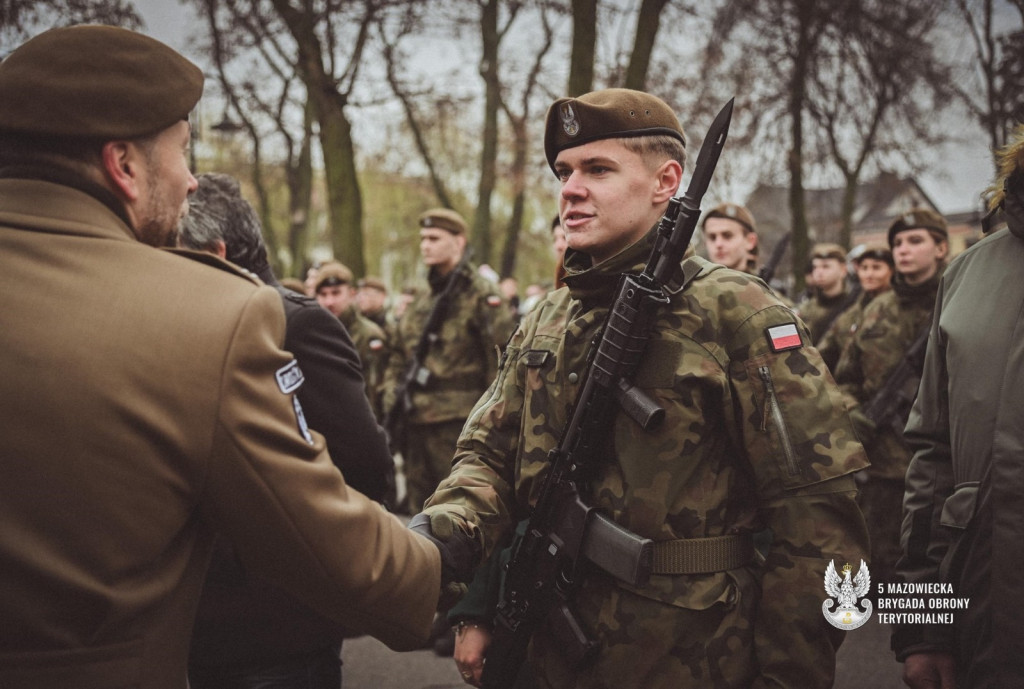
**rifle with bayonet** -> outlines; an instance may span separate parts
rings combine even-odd
[[[607,443],[607,432],[618,409],[646,430],[653,430],[664,419],[664,409],[631,383],[650,337],[650,327],[659,310],[670,302],[666,287],[679,269],[700,217],[700,202],[709,184],[727,136],[733,105],[731,99],[714,120],[699,154],[691,181],[684,196],[672,199],[657,228],[654,248],[642,273],[622,275],[606,321],[591,350],[582,387],[556,448],[549,453],[550,466],[523,536],[514,549],[507,567],[504,591],[494,619],[493,640],[487,652],[482,679],[484,689],[507,689],[524,661],[531,636],[542,623],[548,625],[567,660],[576,666],[591,658],[597,646],[581,625],[572,607],[573,594],[592,567],[634,586],[645,586],[652,571],[653,541],[632,533],[584,502],[584,492]]]
[[[464,270],[467,258],[465,254],[449,275],[444,287],[434,304],[416,346],[395,390],[395,401],[385,417],[384,425],[392,451],[402,451],[405,444],[408,419],[414,410],[411,394],[414,389],[424,389],[429,385],[432,374],[425,364],[428,351],[440,337],[440,330],[448,315],[449,309],[455,293],[465,279]]]
[[[923,372],[925,356],[930,328],[930,321],[918,335],[897,366],[887,377],[885,383],[862,409],[863,413],[874,425],[876,429],[888,426],[895,432],[898,437],[902,437],[915,399]]]

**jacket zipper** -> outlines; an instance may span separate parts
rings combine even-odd
[[[766,388],[767,394],[767,411],[770,415],[779,435],[788,471],[791,476],[799,475],[792,443],[785,425],[780,404],[779,404],[771,374],[768,366],[761,366],[758,370]]]

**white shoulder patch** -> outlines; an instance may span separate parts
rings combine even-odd
[[[304,383],[304,377],[297,361],[293,360],[287,365],[276,371],[275,376],[280,389],[283,394],[290,394],[299,388]]]

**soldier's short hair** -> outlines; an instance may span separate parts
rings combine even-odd
[[[263,239],[260,220],[255,210],[242,196],[239,181],[228,175],[217,173],[205,173],[197,176],[198,188],[189,198],[189,212],[182,222],[180,228],[180,243],[187,248],[211,251],[218,241],[223,241],[226,248],[226,259],[257,274],[269,267],[266,247]]]

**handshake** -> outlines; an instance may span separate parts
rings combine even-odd
[[[441,512],[431,515],[419,513],[410,520],[407,528],[429,539],[439,550],[442,564],[441,583],[441,608],[449,608],[466,593],[468,583],[472,578],[475,570],[479,563],[482,551],[481,535],[477,531],[475,536],[467,533],[465,528],[457,523],[457,518],[448,513]]]

